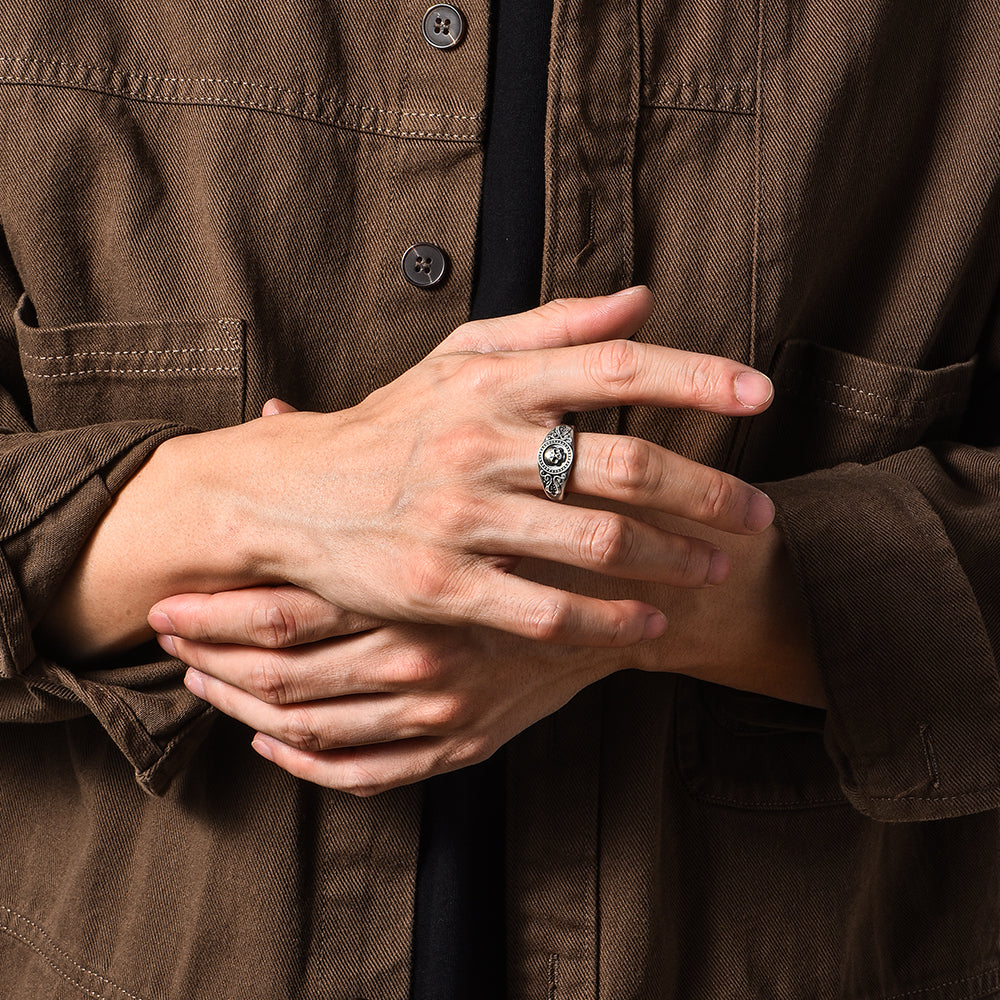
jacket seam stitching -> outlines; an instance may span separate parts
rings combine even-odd
[[[58,361],[89,357],[114,357],[140,355],[165,355],[188,354],[221,353],[239,353],[237,349],[232,347],[181,347],[170,349],[139,349],[129,350],[77,352],[69,354],[43,355],[29,354],[25,353],[21,354],[22,359],[44,361]]]
[[[948,987],[961,985],[978,980],[987,980],[991,977],[996,977],[1000,970],[1000,966],[994,966],[986,970],[963,978],[899,993],[884,997],[883,1000],[902,1000],[906,998],[934,992]],[[995,990],[996,982],[990,982],[985,985],[982,991],[978,992],[969,1000],[975,1000],[975,997],[981,997]]]
[[[99,983],[112,987],[129,1000],[142,1000],[139,996],[130,992],[117,983],[81,965],[75,960],[56,943],[45,929],[25,915],[6,906],[0,906],[0,914],[6,914],[6,918],[0,922],[0,931],[25,944],[55,970],[58,975],[87,995],[106,1000],[106,991],[96,992],[86,987],[84,983],[72,978],[57,962],[52,954],[59,956],[84,975],[90,977]],[[37,940],[28,937],[20,933],[11,926],[11,920],[22,921],[28,925]],[[52,953],[48,954],[39,941],[43,942]]]
[[[238,366],[203,366],[201,367],[122,368],[89,369],[74,371],[54,373],[40,373],[26,370],[22,373],[27,377],[38,379],[58,379],[76,376],[114,374],[151,374],[174,373],[203,373],[236,372],[242,369]]]
[[[46,87],[107,94],[126,100],[181,106],[236,106],[319,122],[339,129],[404,138],[425,138],[446,141],[478,141],[481,137],[479,132],[459,132],[443,129],[437,131],[403,130],[403,117],[432,118],[470,122],[478,121],[479,116],[448,113],[422,112],[369,108],[347,102],[315,97],[306,92],[291,89],[275,90],[298,98],[313,99],[334,110],[326,113],[310,111],[256,101],[206,95],[169,96],[163,94],[132,92],[122,86],[103,85],[75,80],[45,81],[21,72],[0,77],[0,84]],[[82,66],[94,72],[152,83],[169,83],[174,78],[122,74],[107,68]],[[370,125],[357,120],[358,113],[397,117],[400,127],[392,128],[377,122]],[[353,113],[354,120],[337,121],[337,112]],[[74,64],[46,63],[34,60],[41,65],[57,66]],[[0,57],[0,63],[12,61],[5,57]],[[191,78],[191,85],[201,82]],[[187,82],[179,78],[178,83]]]
[[[776,810],[793,810],[823,807],[837,807],[849,805],[845,797],[813,797],[806,795],[796,799],[771,799],[763,797],[754,799],[743,799],[703,792],[691,787],[690,782],[682,775],[685,786],[694,799],[714,804],[761,811]]]
[[[211,705],[207,705],[196,714],[179,732],[174,735],[166,745],[162,747],[159,757],[148,767],[142,771],[136,771],[137,781],[146,786],[153,786],[157,777],[178,749],[204,720],[214,718],[216,711]]]
[[[116,90],[83,85],[45,84],[34,81],[20,80],[15,82],[27,85],[79,90],[96,93],[105,93],[122,99],[150,103],[159,103],[178,106],[200,106],[223,105],[239,106],[261,111],[317,121],[339,129],[404,138],[426,138],[455,141],[477,141],[480,137],[478,133],[460,134],[445,132],[402,131],[356,123],[343,123],[335,121],[332,116],[269,106],[252,102],[221,98],[192,98],[185,100],[148,95],[126,94]],[[7,82],[7,78],[0,78],[0,83]]]
[[[801,387],[781,386],[782,391],[790,395],[814,399],[817,403],[860,415],[866,416],[878,421],[890,421],[901,425],[918,424],[930,417],[953,412],[946,404],[932,408],[925,403],[921,404],[928,407],[923,413],[908,415],[899,413],[881,412],[846,405],[827,398],[821,398],[812,397]],[[944,400],[945,396],[937,398]]]
[[[898,403],[898,397],[878,393],[873,391],[860,389],[848,384],[829,379],[813,376],[808,371],[800,370],[788,370],[779,381],[779,385],[788,391],[802,391],[801,386],[794,383],[786,385],[785,378],[796,379],[794,378],[808,379],[814,383],[848,391],[854,394],[864,396],[872,399]],[[963,389],[958,389],[943,392],[912,401],[909,405],[913,407],[928,407],[932,404],[956,397],[965,397],[968,393]]]
[[[755,89],[743,86],[729,86],[719,83],[699,83],[690,78],[681,78],[658,85],[649,85],[646,90],[647,98],[641,102],[643,107],[696,110],[754,116],[759,110],[759,94]],[[720,106],[720,98],[730,102],[730,106]],[[667,95],[677,95],[668,100]]]
[[[858,800],[879,801],[908,801],[925,802],[931,804],[938,802],[961,800],[980,795],[985,792],[991,792],[1000,789],[1000,784],[990,783],[976,789],[971,789],[961,793],[950,795],[923,795],[917,794],[879,795],[857,793]]]
[[[656,102],[646,100],[640,106],[647,109],[657,109],[691,111],[705,112],[711,114],[725,114],[748,118],[756,117],[755,112],[751,110],[725,108],[679,103]]]
[[[481,116],[477,114],[465,115],[447,112],[417,112],[371,107],[347,101],[330,100],[322,97],[319,93],[291,87],[275,86],[236,79],[204,77],[173,77],[162,75],[129,73],[109,67],[85,63],[75,63],[59,60],[47,60],[0,56],[0,64],[9,63],[78,69],[115,76],[139,82],[178,84],[225,85],[313,99],[332,106],[372,113],[409,117],[450,119],[468,121],[478,120]],[[4,80],[28,80],[28,76],[15,74],[0,78]]]
[[[928,772],[931,782],[931,787],[936,790],[940,787],[941,781],[939,767],[929,724],[924,723],[920,725],[919,732]]]

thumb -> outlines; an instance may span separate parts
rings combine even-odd
[[[277,415],[283,413],[287,413],[298,412],[297,409],[286,402],[276,398],[270,398],[264,405],[262,409],[262,417]]]
[[[431,355],[439,353],[511,351],[563,347],[629,337],[636,333],[650,316],[653,304],[652,292],[641,284],[610,295],[587,298],[556,299],[523,313],[466,323],[459,327],[436,348]]]

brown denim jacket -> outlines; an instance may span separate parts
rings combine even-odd
[[[809,610],[831,710],[823,714],[674,676],[623,672],[519,737],[509,748],[510,991],[517,1000],[685,1000],[826,998],[944,1000],[1000,995],[1000,453],[1000,318],[1000,7],[992,0],[555,0],[549,92],[544,297],[592,294],[646,281],[659,299],[644,339],[747,360],[773,373],[776,404],[751,424],[699,413],[634,410],[591,417],[769,484]],[[0,6],[0,462],[0,817],[0,998],[73,1000],[402,1000],[406,997],[419,787],[360,801],[296,781],[251,753],[245,728],[207,712],[180,686],[181,666],[150,651],[74,671],[37,654],[32,628],[115,492],[167,435],[243,421],[275,394],[306,408],[345,407],[415,362],[467,316],[475,248],[490,21],[487,0],[460,0],[468,31],[457,49],[432,49],[420,34],[425,3],[327,0],[5,0]],[[429,291],[410,286],[399,273],[402,252],[417,241],[441,245],[452,261],[447,282]]]

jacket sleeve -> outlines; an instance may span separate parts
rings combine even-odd
[[[933,372],[899,368],[792,345],[795,362],[776,366],[776,410],[768,418],[816,449],[821,471],[789,476],[765,486],[776,503],[780,525],[804,596],[829,705],[825,738],[847,796],[858,810],[879,821],[931,820],[1000,807],[1000,680],[997,667],[1000,617],[1000,334],[996,307],[974,361]],[[835,461],[838,446],[871,461]]]
[[[92,713],[134,766],[139,783],[150,792],[163,792],[192,736],[205,724],[206,707],[182,688],[180,663],[167,659],[153,643],[116,663],[74,671],[38,653],[34,631],[75,558],[118,491],[132,477],[161,442],[190,428],[160,420],[125,420],[41,431],[36,429],[15,330],[15,307],[21,292],[0,240],[0,461],[3,487],[0,509],[0,722],[17,724],[51,722]]]

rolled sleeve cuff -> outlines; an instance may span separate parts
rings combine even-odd
[[[12,486],[0,542],[0,721],[15,723],[55,722],[92,713],[132,764],[141,787],[154,794],[162,793],[210,716],[205,704],[188,693],[182,683],[183,665],[166,657],[152,643],[119,663],[103,665],[101,670],[70,670],[38,655],[32,632],[58,590],[65,575],[117,493],[164,440],[188,432],[188,428],[149,422],[123,422],[67,431],[7,436],[0,462]]]
[[[808,610],[812,637],[829,704],[825,739],[847,797],[859,811],[879,821],[931,820],[980,811],[1000,806],[1000,687],[993,648],[971,586],[937,513],[919,490],[903,478],[873,466],[847,465],[764,486],[777,505],[778,519]]]

